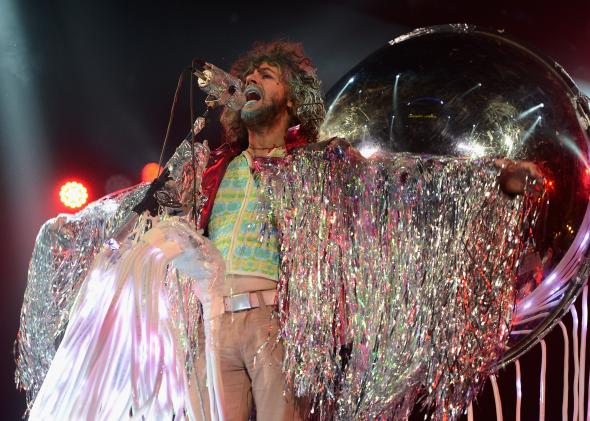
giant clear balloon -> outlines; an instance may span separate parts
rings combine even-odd
[[[590,225],[589,102],[561,66],[498,32],[487,31],[465,25],[447,25],[417,30],[394,39],[361,62],[343,77],[327,94],[328,112],[320,133],[322,137],[339,136],[351,141],[363,152],[382,148],[390,151],[479,158],[492,157],[534,162],[542,169],[546,182],[547,202],[531,237],[529,248],[522,257],[516,278],[517,300],[511,328],[510,348],[502,361],[507,363],[526,351],[554,326],[575,298],[587,278],[589,266],[587,249]],[[480,221],[487,225],[495,221]]]

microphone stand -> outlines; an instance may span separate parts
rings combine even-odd
[[[241,93],[241,81],[213,65],[202,60],[195,59],[190,67],[182,72],[177,86],[162,152],[163,154],[169,133],[180,88],[186,71],[191,71],[191,121],[193,117],[192,106],[193,76],[197,76],[197,81],[200,88],[208,94],[205,100],[207,107],[201,116],[195,119],[192,128],[166,165],[166,167],[150,185],[142,199],[137,203],[126,222],[124,222],[113,238],[118,239],[128,235],[140,215],[147,211],[153,216],[157,216],[159,207],[182,208],[182,203],[171,196],[165,189],[166,183],[172,179],[178,184],[182,181],[182,166],[185,162],[187,145],[190,145],[191,163],[193,171],[192,190],[192,210],[195,226],[198,226],[197,191],[197,179],[196,175],[197,161],[196,143],[204,144],[203,130],[210,120],[211,110],[220,105],[227,105],[233,109],[242,99],[235,95]],[[160,155],[160,164],[163,159]]]

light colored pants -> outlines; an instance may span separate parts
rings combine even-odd
[[[227,421],[247,421],[252,413],[253,401],[256,409],[256,421],[302,420],[297,410],[294,397],[285,384],[285,377],[281,369],[283,354],[282,344],[276,342],[278,323],[276,317],[271,319],[271,306],[267,306],[244,311],[223,314],[220,329],[220,364],[225,397],[225,413]]]

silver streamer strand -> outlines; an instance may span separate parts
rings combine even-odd
[[[418,398],[423,395],[423,406],[432,408],[435,420],[456,419],[474,397],[504,351],[515,299],[513,285],[519,260],[529,241],[526,236],[534,224],[542,198],[541,189],[530,180],[526,194],[512,199],[500,191],[497,181],[499,170],[491,161],[405,155],[367,161],[339,147],[324,151],[302,151],[263,172],[267,212],[275,219],[280,234],[281,260],[279,290],[281,333],[285,348],[284,370],[297,395],[311,397],[314,416],[321,420],[407,419]]]
[[[27,392],[27,403],[30,408],[44,380],[69,321],[70,310],[86,277],[95,257],[106,243],[112,250],[119,247],[118,241],[124,240],[127,234],[139,236],[151,227],[151,220],[144,218],[138,219],[131,209],[144,197],[149,185],[143,184],[105,197],[90,204],[75,215],[63,214],[46,222],[38,234],[29,268],[27,286],[21,313],[20,328],[15,346],[17,357],[16,384]],[[192,317],[174,317],[181,335],[186,356],[185,367],[189,376],[193,366],[192,359],[198,353],[196,335],[200,311],[198,301],[190,294],[181,295],[191,287],[187,277],[179,276],[176,270],[169,268],[166,283],[175,284],[176,288],[169,288],[171,311],[177,315],[190,313]],[[192,147],[189,141],[184,140],[167,164],[174,182],[168,194],[177,198],[190,195],[183,190],[190,184],[185,180],[196,173],[198,184],[209,155],[208,147],[200,144],[195,145],[197,168],[194,173],[186,164],[191,162]]]

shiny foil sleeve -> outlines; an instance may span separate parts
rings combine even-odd
[[[399,154],[368,161],[343,148],[329,148],[324,151],[305,151],[295,154],[279,165],[270,165],[262,171],[268,211],[279,229],[281,258],[279,290],[281,333],[285,348],[284,370],[297,395],[310,397],[318,419],[407,419],[420,394],[424,396],[423,405],[431,407],[436,419],[456,419],[474,397],[502,354],[508,337],[515,298],[513,285],[519,260],[529,242],[527,235],[535,220],[542,193],[532,180],[525,194],[511,198],[498,189],[498,169],[491,160],[474,160]]]
[[[28,280],[21,312],[20,327],[16,344],[17,356],[16,385],[27,391],[27,399],[29,403],[33,400],[44,379],[68,322],[69,311],[96,253],[100,250],[104,242],[112,236],[127,219],[133,206],[140,201],[147,189],[147,185],[141,185],[117,194],[100,199],[74,215],[62,214],[46,222],[42,227],[37,237],[28,272]]]
[[[153,227],[142,235],[123,241],[119,248],[104,247],[95,257],[70,310],[67,328],[29,413],[29,420],[119,420],[128,418],[158,420],[168,419],[205,421],[208,401],[207,392],[198,385],[189,343],[198,336],[198,296],[223,284],[223,259],[211,243],[197,232],[191,222],[181,217],[171,217],[166,219],[150,218]],[[209,315],[215,306],[223,312],[223,303],[220,295],[216,300],[208,300]],[[216,352],[211,340],[207,345],[208,353]],[[208,389],[218,386],[211,375]],[[205,332],[217,327],[210,323],[205,326]],[[217,373],[214,365],[206,371]]]
[[[129,224],[135,232],[143,231],[133,224],[133,208],[144,197],[149,185],[142,184],[105,197],[94,202],[75,214],[62,214],[46,222],[40,229],[29,266],[27,286],[21,311],[20,327],[16,343],[17,365],[15,376],[17,386],[27,392],[27,401],[30,406],[42,384],[69,321],[69,311],[95,257],[105,243],[110,242],[113,247],[118,247],[114,237],[120,236],[122,228]],[[195,196],[186,192],[194,183],[185,182],[189,175],[196,178],[196,184],[200,187],[202,174],[209,155],[209,147],[196,143],[194,151],[189,141],[185,140],[177,149],[166,165],[176,183],[174,197]],[[183,339],[196,348],[195,339],[191,337]],[[194,154],[195,171],[186,167],[193,162]],[[197,354],[194,348],[189,354]],[[187,303],[172,304],[180,306]],[[142,230],[149,228],[149,223]]]

